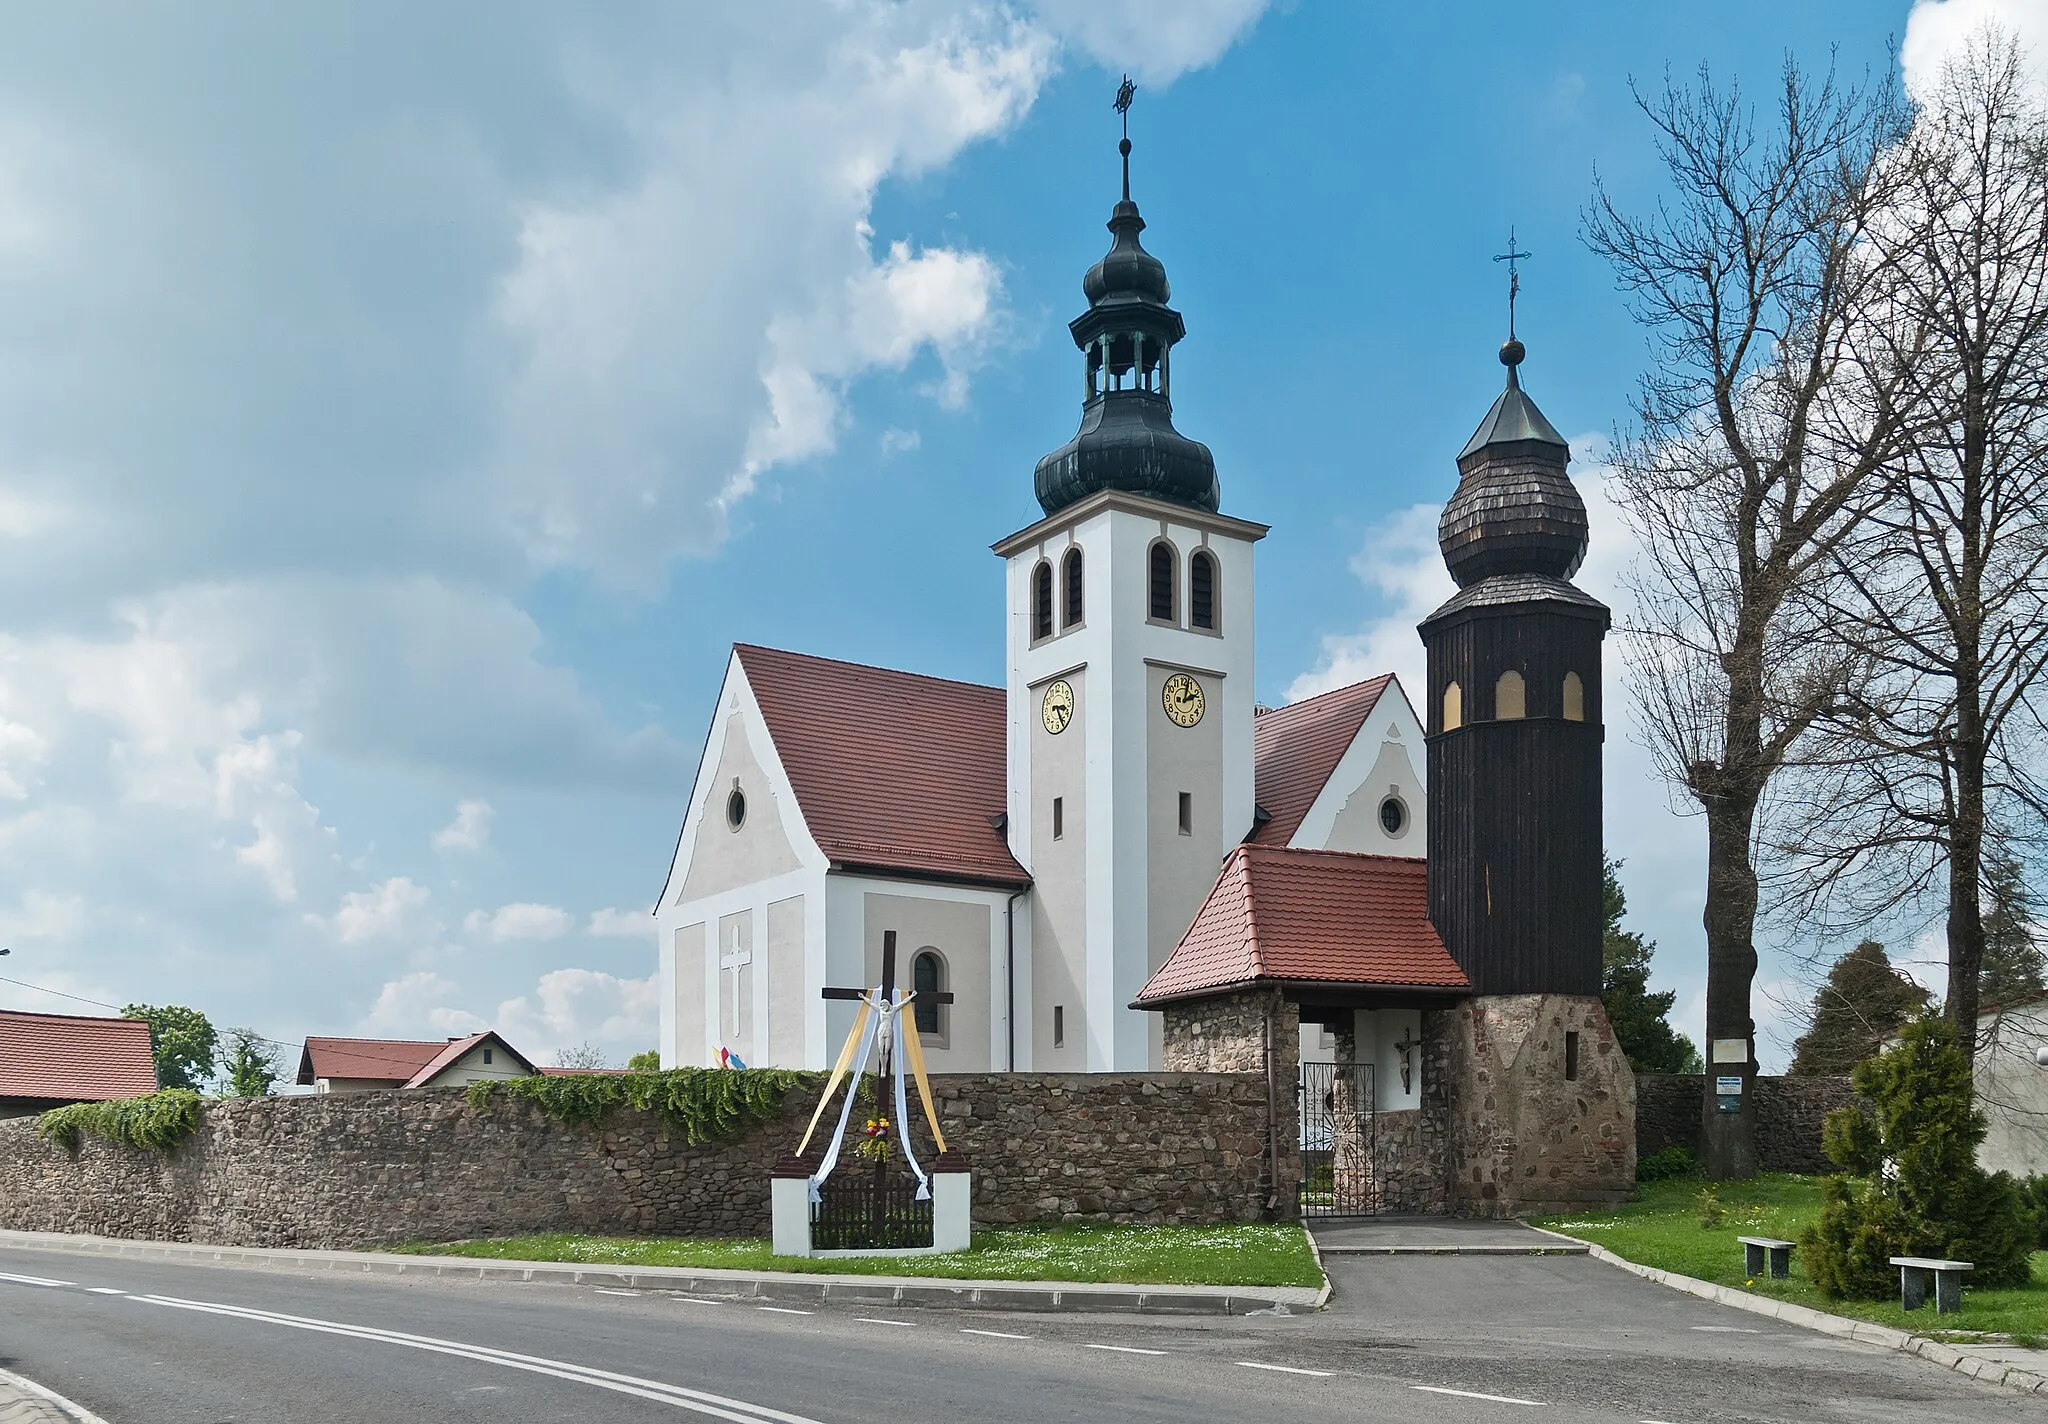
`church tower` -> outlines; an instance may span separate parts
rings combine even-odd
[[[1440,520],[1440,548],[1460,591],[1418,627],[1427,651],[1429,901],[1432,921],[1479,995],[1553,994],[1598,996],[1602,969],[1602,747],[1601,644],[1610,621],[1607,607],[1568,582],[1583,561],[1589,533],[1585,506],[1567,474],[1567,445],[1520,386],[1518,370],[1526,348],[1511,335],[1500,351],[1507,385],[1458,457],[1459,483]]]
[[[1069,325],[1085,371],[1080,427],[1073,438],[1038,462],[1034,487],[1044,518],[993,547],[1006,560],[1008,788],[1007,829],[1012,852],[1033,877],[1029,915],[1014,960],[1018,1067],[1041,1071],[1139,1071],[1160,1066],[1160,1016],[1128,1007],[1199,910],[1226,853],[1253,827],[1253,546],[1267,528],[1218,514],[1219,488],[1211,451],[1174,428],[1170,352],[1186,333],[1162,264],[1139,241],[1146,225],[1130,195],[1129,138],[1122,139],[1123,193],[1107,224],[1114,243],[1082,281],[1089,307]]]

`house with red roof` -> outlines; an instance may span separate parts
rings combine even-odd
[[[0,1118],[24,1116],[71,1103],[109,1100],[151,1094],[158,1088],[148,1023],[137,1019],[32,1013],[0,1010]]]
[[[381,1089],[460,1086],[479,1080],[529,1076],[542,1071],[493,1030],[428,1041],[325,1037],[308,1037],[303,1048],[296,1082],[319,1093],[351,1093]]]

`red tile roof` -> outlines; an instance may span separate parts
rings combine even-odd
[[[1392,675],[1383,675],[1257,715],[1254,720],[1255,801],[1270,817],[1256,828],[1250,840],[1261,845],[1286,846],[1387,687],[1395,681]]]
[[[1469,989],[1469,981],[1451,958],[1428,917],[1426,863],[1422,859],[1242,844],[1229,855],[1210,895],[1179,945],[1140,991],[1133,1007],[1144,1007],[1263,982],[1292,982],[1458,991]]]
[[[45,1014],[0,1010],[0,1097],[49,1101],[99,1101],[150,1094],[158,1088],[147,1022],[134,1019]]]
[[[1013,857],[994,820],[1006,811],[1005,693],[1000,689],[748,645],[734,647],[797,797],[805,822],[825,855],[838,865],[1021,888],[1030,878]]]
[[[502,1050],[530,1075],[538,1071],[532,1063],[495,1032],[487,1030],[467,1037],[448,1041],[437,1055],[417,1070],[403,1086],[410,1088],[429,1086],[435,1078],[473,1049],[489,1042]]]
[[[309,1037],[305,1041],[297,1083],[310,1086],[319,1078],[387,1081],[394,1086],[401,1085],[444,1050],[448,1040],[413,1041],[328,1037]]]

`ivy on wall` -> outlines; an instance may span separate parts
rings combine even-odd
[[[822,1074],[782,1069],[712,1069],[688,1067],[656,1072],[560,1074],[472,1082],[466,1090],[470,1106],[481,1112],[499,1095],[531,1102],[556,1119],[594,1127],[620,1105],[657,1113],[690,1144],[733,1137],[750,1125],[776,1118],[789,1091],[818,1083]]]
[[[167,1151],[198,1130],[202,1117],[202,1100],[197,1092],[184,1088],[168,1088],[146,1096],[99,1102],[74,1103],[43,1112],[37,1117],[37,1135],[76,1153],[83,1132],[115,1143],[144,1150]]]

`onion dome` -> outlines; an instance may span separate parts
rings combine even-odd
[[[1439,522],[1439,544],[1450,572],[1461,588],[1497,575],[1528,574],[1569,580],[1583,561],[1589,537],[1585,504],[1565,471],[1571,454],[1567,444],[1519,385],[1518,368],[1526,353],[1523,344],[1512,337],[1501,347],[1500,358],[1508,370],[1506,387],[1457,458],[1461,479]]]
[[[1129,193],[1129,139],[1119,144],[1124,160],[1124,192],[1108,223],[1113,246],[1087,273],[1082,284],[1090,307],[1070,324],[1071,335],[1085,358],[1085,387],[1080,428],[1072,440],[1039,460],[1035,474],[1036,497],[1048,515],[1102,489],[1119,489],[1214,512],[1220,497],[1213,456],[1206,446],[1179,433],[1172,424],[1169,350],[1186,334],[1182,316],[1168,305],[1170,288],[1162,262],[1143,248],[1139,238],[1146,225]]]

